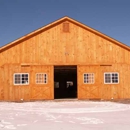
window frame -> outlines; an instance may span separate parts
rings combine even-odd
[[[46,73],[36,73],[35,78],[35,83],[37,84],[48,84],[48,74]],[[43,83],[37,83],[37,74],[41,74],[46,75],[46,83],[45,83],[43,79]],[[43,76],[43,78],[44,78],[44,77]]]
[[[83,73],[83,82],[84,84],[95,84],[95,74],[93,73]],[[88,82],[85,83],[84,80],[84,75],[86,74],[93,74],[93,83],[86,83]]]
[[[104,84],[119,84],[119,73],[117,72],[104,72]],[[112,75],[110,78],[111,82],[110,83],[106,83],[105,80],[105,74],[111,74],[109,75],[116,74],[118,75],[118,82],[117,83],[113,83],[112,80]]]
[[[29,81],[30,77],[29,78],[29,73],[14,73],[13,76],[13,84],[17,86],[18,85],[29,85]],[[22,84],[21,80],[22,82],[21,77],[22,74],[27,74],[28,76],[28,82],[24,84]],[[20,83],[18,84],[15,83],[15,75],[20,75]]]

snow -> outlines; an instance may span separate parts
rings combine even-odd
[[[65,129],[72,130],[124,130],[130,130],[130,104],[128,103],[115,102],[103,101],[57,101],[52,101],[30,102],[17,103],[9,102],[0,102],[0,129],[5,129],[28,130],[60,130],[67,130]]]

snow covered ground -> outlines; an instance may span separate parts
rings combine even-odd
[[[130,104],[125,104],[117,102],[112,102],[98,101],[100,102],[94,101],[44,101],[42,102],[32,102],[18,103],[4,102],[0,102],[0,129],[6,129],[27,130],[130,130]]]

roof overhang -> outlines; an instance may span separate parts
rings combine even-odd
[[[130,51],[130,47],[110,37],[90,27],[83,24],[82,23],[75,20],[69,17],[65,16],[65,17],[59,19],[47,25],[32,32],[12,42],[5,45],[0,48],[0,52],[4,51],[5,49],[9,49],[8,48],[17,44],[24,40],[29,38],[33,36],[34,35],[38,34],[43,31],[47,30],[48,28],[52,28],[51,27],[56,25],[57,24],[67,20],[87,30],[106,39],[123,48],[128,49],[126,50]]]

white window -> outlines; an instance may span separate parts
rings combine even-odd
[[[45,73],[37,73],[36,76],[36,84],[47,84],[47,74]]]
[[[29,74],[27,73],[15,73],[14,76],[14,85],[28,85],[29,83]]]
[[[84,84],[94,84],[94,73],[84,73]]]
[[[112,73],[107,72],[109,73],[104,73],[104,83],[107,84],[118,84],[119,82],[119,74],[116,72],[110,72]]]

